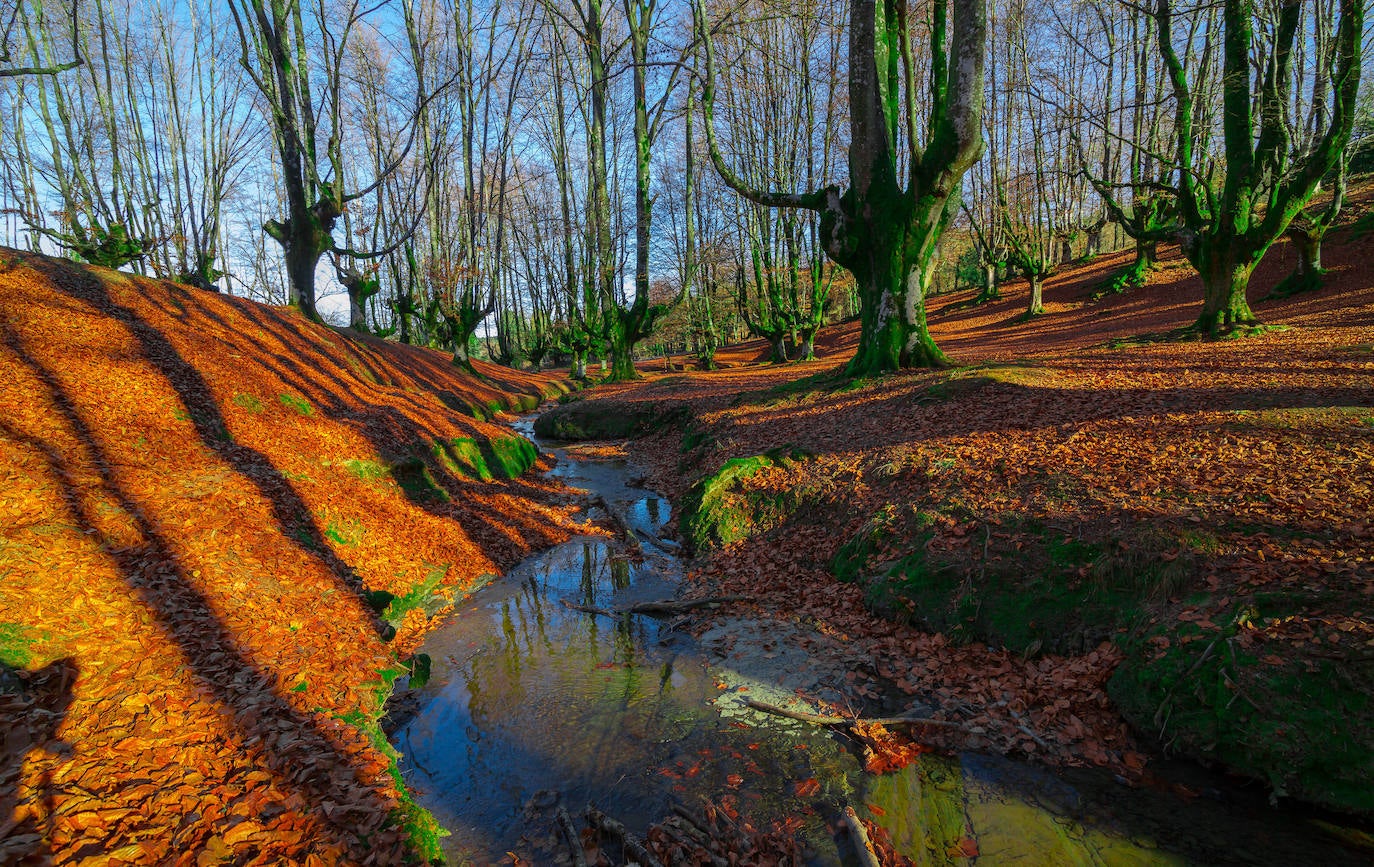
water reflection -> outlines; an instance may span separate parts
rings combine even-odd
[[[986,864],[1360,863],[1359,857],[1317,837],[1300,818],[1121,787],[1099,772],[1059,778],[1046,771],[991,756],[927,757],[902,773],[875,778],[862,774],[846,743],[822,730],[741,709],[741,695],[766,696],[780,684],[761,662],[765,648],[740,632],[727,666],[709,665],[697,645],[643,617],[610,618],[572,611],[562,601],[604,609],[672,594],[681,566],[661,537],[671,513],[666,502],[626,485],[623,463],[562,462],[557,470],[569,483],[595,489],[640,539],[655,542],[634,562],[601,539],[580,539],[535,556],[472,599],[467,609],[425,643],[435,665],[421,712],[395,736],[409,783],[422,803],[454,834],[445,847],[453,863],[496,863],[511,849],[537,864],[552,863],[559,843],[548,820],[559,798],[575,813],[592,801],[637,831],[669,814],[672,804],[727,799],[756,822],[802,815],[811,864],[838,864],[838,849],[827,827],[846,803],[871,810],[904,852],[919,864],[982,863]]]

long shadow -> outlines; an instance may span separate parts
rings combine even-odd
[[[1373,403],[1371,389],[1348,386],[1318,390],[1303,387],[1255,388],[1067,389],[996,381],[948,401],[917,405],[909,389],[866,400],[845,394],[825,395],[807,406],[809,411],[856,413],[854,430],[863,434],[851,441],[862,442],[865,448],[884,447],[942,437],[956,437],[987,433],[1022,432],[1165,413],[1184,412],[1367,407]],[[739,414],[736,424],[739,430],[767,426],[792,414],[794,407],[783,405]],[[798,441],[823,455],[843,450],[843,443]],[[981,406],[983,397],[1008,410],[997,413]],[[1020,416],[1012,413],[1022,407],[1031,408]]]
[[[100,279],[83,269],[57,260],[34,256],[26,264],[46,274],[55,285],[77,302],[92,306],[125,325],[140,344],[147,359],[172,385],[186,408],[203,444],[250,481],[270,504],[283,535],[330,570],[341,585],[367,603],[362,583],[351,567],[334,554],[303,498],[264,454],[226,438],[227,422],[202,374],[183,358],[165,335],[130,308],[115,302]],[[266,315],[265,309],[247,302],[236,303],[238,311],[281,345],[274,346],[248,329],[235,327],[209,308],[223,297],[218,296],[194,309],[207,313],[216,324],[258,348],[253,363],[264,367],[331,416],[353,421],[355,430],[371,444],[374,452],[391,461],[413,456],[438,438],[436,431],[418,419],[435,411],[417,395],[388,387],[385,401],[356,411],[365,382],[360,379],[350,385],[337,374],[337,361],[289,320]],[[530,551],[523,539],[534,531],[545,546],[562,541],[562,536],[540,526],[520,528],[468,503],[467,492],[479,490],[474,484],[446,477],[440,481],[450,498],[410,497],[413,503],[434,515],[461,521],[474,541],[483,540],[484,553],[498,563],[511,564]],[[510,494],[546,501],[548,492],[522,478],[502,483]],[[423,363],[405,373],[422,386],[443,387],[427,358]],[[176,310],[161,309],[188,327],[194,327],[186,299],[172,298]],[[349,343],[346,349],[358,349],[355,336],[336,332],[331,339]],[[373,623],[379,635],[389,634],[389,625],[376,616]],[[489,494],[490,483],[480,489]]]
[[[299,712],[280,695],[274,674],[263,670],[239,650],[236,638],[220,619],[210,601],[197,589],[147,510],[120,485],[108,456],[58,378],[32,356],[12,329],[2,325],[5,343],[49,392],[50,405],[85,452],[85,461],[0,419],[0,434],[43,455],[61,489],[62,499],[75,525],[105,551],[168,638],[181,650],[196,678],[208,689],[229,723],[240,733],[240,747],[274,775],[279,786],[303,795],[306,804],[359,805],[365,816],[359,817],[353,810],[311,811],[326,838],[323,850],[331,844],[361,862],[370,852],[362,839],[378,830],[389,816],[390,806],[381,799],[315,718]],[[134,544],[106,537],[72,470],[77,465],[95,470],[100,486],[133,521],[142,540]]]
[[[46,846],[51,827],[29,811],[21,819],[17,814],[25,758],[31,750],[39,750],[44,757],[61,753],[69,747],[56,735],[74,699],[72,688],[79,671],[73,658],[65,658],[33,671],[21,670],[0,661],[0,731],[6,733],[0,739],[0,864],[47,863],[53,855]],[[52,817],[55,791],[51,769],[45,768],[41,772],[42,784],[37,798],[43,802],[43,815]]]
[[[352,568],[334,554],[307,503],[266,456],[252,448],[229,440],[227,422],[215,401],[207,382],[196,368],[186,361],[163,334],[140,318],[134,311],[113,301],[101,280],[83,270],[36,257],[28,264],[48,275],[53,285],[73,298],[122,323],[138,342],[147,361],[157,369],[177,393],[203,444],[253,485],[269,504],[281,534],[329,571],[342,588],[355,595],[363,605],[367,605],[363,584]],[[38,374],[55,394],[61,385],[24,353],[18,336],[7,328],[4,339]],[[386,623],[374,616],[374,628],[379,635],[387,634]],[[68,403],[63,413],[78,421],[73,404]],[[88,430],[84,439],[93,443]]]

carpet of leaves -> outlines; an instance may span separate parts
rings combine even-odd
[[[390,643],[362,594],[377,589],[400,595],[434,579],[453,598],[481,578],[570,535],[572,507],[558,487],[533,477],[484,483],[446,474],[437,479],[452,501],[414,499],[388,476],[367,471],[413,454],[437,439],[498,436],[508,432],[453,411],[454,400],[478,404],[537,389],[547,381],[484,365],[485,382],[455,372],[444,355],[310,325],[287,310],[11,251],[0,266],[0,637],[8,658],[0,677],[0,863],[111,864],[389,864],[410,858],[410,844],[392,819],[399,795],[384,754],[351,722],[379,714],[378,673],[413,648],[436,621],[413,610]]]
[[[689,577],[710,592],[753,594],[758,614],[803,621],[864,651],[871,664],[854,671],[850,689],[857,707],[891,705],[909,696],[935,708],[937,717],[964,722],[993,748],[1055,764],[1092,764],[1138,779],[1147,756],[1103,690],[1121,652],[1108,641],[1080,655],[1031,657],[977,643],[963,645],[876,617],[865,609],[859,588],[836,582],[828,567],[839,546],[879,509],[892,504],[953,504],[968,520],[940,515],[931,548],[965,552],[972,563],[1008,514],[1107,539],[1117,529],[1150,526],[1214,533],[1217,547],[1204,560],[1205,603],[1165,599],[1152,611],[1156,620],[1221,630],[1244,597],[1271,591],[1318,592],[1327,602],[1292,619],[1245,631],[1238,640],[1273,650],[1273,665],[1303,653],[1365,659],[1374,647],[1374,352],[1374,285],[1361,265],[1374,255],[1374,237],[1327,247],[1328,286],[1320,292],[1274,301],[1257,300],[1292,264],[1288,250],[1279,246],[1254,279],[1251,298],[1258,317],[1289,329],[1235,341],[1189,342],[1130,339],[1187,325],[1197,312],[1200,285],[1175,257],[1142,290],[1092,303],[1086,295],[1129,254],[1116,254],[1050,281],[1045,291],[1050,313],[1026,324],[1017,321],[1026,287],[1011,285],[1000,303],[968,308],[965,294],[931,302],[934,337],[960,361],[998,371],[991,384],[936,400],[929,388],[950,374],[913,372],[870,380],[853,390],[824,384],[791,395],[777,387],[809,375],[838,374],[857,336],[857,323],[822,331],[817,362],[769,367],[759,340],[721,352],[722,370],[662,376],[660,366],[645,367],[651,381],[599,390],[597,399],[626,402],[675,398],[690,404],[707,445],[683,454],[679,431],[668,430],[631,443],[631,457],[649,469],[649,483],[677,501],[693,481],[730,458],[798,445],[816,458],[762,472],[747,483],[761,489],[820,487],[820,502],[784,527],[708,555]],[[895,539],[877,560],[911,553]]]

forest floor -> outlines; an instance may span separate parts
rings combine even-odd
[[[769,366],[763,340],[719,352],[720,371],[695,371],[685,357],[643,365],[644,380],[565,397],[561,423],[594,435],[600,417],[640,430],[627,454],[648,469],[648,483],[679,505],[679,531],[699,551],[688,594],[750,594],[755,602],[730,614],[784,621],[841,639],[852,656],[867,660],[848,673],[848,711],[892,711],[913,703],[980,733],[975,745],[1056,765],[1096,765],[1145,783],[1162,748],[1256,778],[1273,793],[1365,816],[1374,815],[1374,518],[1374,233],[1343,231],[1327,243],[1325,289],[1283,300],[1264,297],[1293,264],[1285,245],[1272,251],[1250,286],[1257,316],[1287,329],[1218,342],[1163,340],[1162,333],[1191,324],[1200,306],[1201,284],[1175,251],[1139,290],[1092,299],[1102,282],[1131,259],[1124,251],[1052,278],[1045,287],[1046,314],[1025,322],[1026,284],[1004,286],[1002,301],[973,306],[971,292],[931,299],[931,332],[961,367],[850,381],[840,375],[858,337],[856,322],[824,330],[815,362]],[[931,730],[928,742],[954,749],[971,743]]]
[[[481,380],[453,369],[447,356],[309,324],[291,311],[38,256],[0,250],[0,771],[0,863],[9,864],[383,864],[400,863],[431,843],[432,819],[410,806],[377,721],[401,663],[452,601],[531,553],[585,530],[571,521],[575,503],[561,486],[526,471],[539,458],[528,441],[485,419],[504,409],[526,410],[567,389],[556,380],[478,363]]]
[[[687,592],[747,592],[756,598],[730,615],[788,620],[797,636],[820,632],[846,645],[848,710],[917,704],[975,730],[981,746],[1057,764],[1092,764],[1147,781],[1157,743],[1238,769],[1305,800],[1368,814],[1374,614],[1370,508],[1374,463],[1374,239],[1344,234],[1327,247],[1328,287],[1315,294],[1255,304],[1260,317],[1289,329],[1220,344],[1131,339],[1188,323],[1201,296],[1195,277],[1174,258],[1141,290],[1090,302],[1097,283],[1129,257],[1118,253],[1049,281],[1044,317],[1020,322],[1025,287],[1006,286],[1004,301],[969,307],[967,294],[932,301],[935,337],[965,367],[847,382],[837,375],[858,334],[852,323],[825,330],[816,363],[766,366],[761,341],[727,348],[720,372],[654,372],[566,405],[662,425],[627,444],[655,487],[696,516],[683,529],[702,540]],[[525,441],[489,419],[568,391],[560,380],[477,364],[481,379],[455,370],[444,355],[308,324],[289,311],[33,255],[0,250],[0,844],[0,863],[398,863],[433,844],[427,816],[410,805],[377,720],[402,663],[453,602],[530,553],[584,532],[572,494],[528,469],[548,467]],[[1278,248],[1253,282],[1255,300],[1292,264]]]

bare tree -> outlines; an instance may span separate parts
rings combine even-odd
[[[858,349],[847,370],[854,374],[950,364],[927,329],[924,297],[934,273],[937,244],[957,205],[960,180],[982,151],[981,120],[987,25],[984,0],[956,0],[952,5],[944,0],[931,2],[929,74],[925,85],[931,101],[921,137],[910,19],[906,0],[852,0],[849,30],[849,189],[832,186],[806,193],[772,192],[752,187],[728,165],[715,141],[714,108],[715,67],[703,3],[697,0],[698,27],[706,45],[706,68],[703,101],[712,160],[730,187],[749,199],[765,206],[816,210],[821,216],[821,235],[828,256],[854,273],[862,304],[862,329]]]
[[[1296,0],[1269,0],[1269,15],[1259,16],[1257,0],[1225,0],[1221,7],[1222,33],[1216,80],[1221,93],[1220,147],[1212,150],[1201,90],[1206,87],[1208,68],[1199,63],[1190,71],[1176,43],[1175,16],[1169,0],[1158,0],[1154,13],[1157,42],[1174,101],[1172,182],[1161,186],[1174,202],[1170,224],[1136,234],[1151,240],[1175,239],[1204,282],[1203,306],[1194,327],[1205,335],[1218,336],[1257,322],[1247,300],[1248,281],[1256,265],[1312,197],[1323,177],[1335,167],[1352,134],[1363,54],[1364,0],[1340,0],[1327,110],[1316,121],[1306,150],[1296,148],[1291,124],[1296,85],[1316,87],[1293,60],[1309,5]],[[1097,188],[1115,214],[1131,229],[1110,185],[1096,179]]]
[[[78,47],[79,0],[71,0],[69,15],[71,34],[70,59],[62,60],[32,52],[32,60],[29,65],[15,65],[14,44],[21,15],[21,8],[28,5],[31,0],[3,0],[0,4],[0,77],[12,77],[42,75],[55,75],[81,66],[85,62]],[[34,16],[42,17],[42,4],[41,0],[34,4]]]

